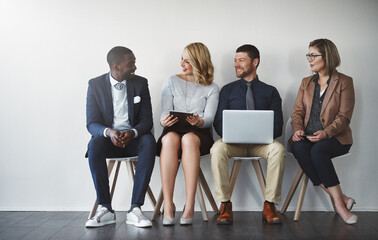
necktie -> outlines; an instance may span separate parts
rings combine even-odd
[[[253,100],[253,95],[251,87],[251,83],[249,82],[245,84],[247,85],[246,99],[246,104],[247,110],[253,110],[255,109],[254,98]]]
[[[123,90],[125,86],[123,83],[118,83],[113,86],[118,90]]]

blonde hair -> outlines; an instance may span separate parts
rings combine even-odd
[[[325,63],[325,67],[328,75],[332,75],[332,74],[337,67],[340,66],[341,60],[336,46],[331,40],[325,39],[317,39],[310,42],[309,47],[316,47],[322,55],[322,57]]]
[[[214,68],[211,59],[210,53],[208,49],[203,43],[199,42],[188,44],[184,49],[188,55],[188,59],[193,68],[193,72],[195,79],[198,84],[206,86],[206,85],[210,85],[213,81],[214,77]]]

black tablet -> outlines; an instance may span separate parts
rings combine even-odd
[[[312,134],[305,134],[303,135],[298,135],[301,137],[316,136]]]
[[[187,132],[194,128],[194,126],[193,126],[186,120],[188,116],[192,116],[194,114],[192,113],[182,112],[174,111],[170,111],[170,115],[174,115],[173,116],[178,118],[178,122],[177,122],[169,128],[174,131],[179,132]]]

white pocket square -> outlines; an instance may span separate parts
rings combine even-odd
[[[134,99],[134,104],[139,103],[141,100],[140,96],[135,96]]]

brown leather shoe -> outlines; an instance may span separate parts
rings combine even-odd
[[[262,216],[263,221],[265,221],[269,224],[280,224],[281,222],[281,220],[277,214],[274,203],[272,203],[265,201],[264,203],[264,207],[263,211]]]
[[[217,224],[222,225],[228,225],[233,223],[233,222],[232,203],[230,201],[226,203],[221,203],[220,215],[219,216],[217,219]]]

